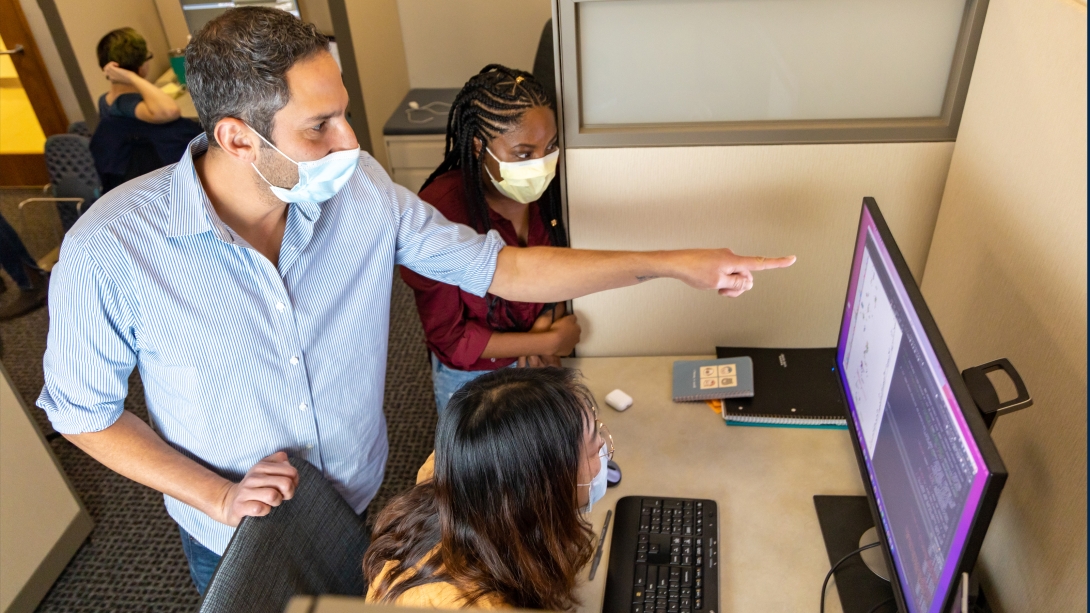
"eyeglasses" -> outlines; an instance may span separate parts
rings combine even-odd
[[[153,53],[149,52],[147,55],[147,56],[144,61],[145,62],[150,61],[154,57]]]
[[[592,413],[594,417],[596,432],[599,437],[604,443],[606,456],[607,460],[612,460],[615,450],[613,438],[610,432],[606,426],[598,417],[598,412],[596,407],[592,406]],[[599,455],[601,458],[601,451]]]

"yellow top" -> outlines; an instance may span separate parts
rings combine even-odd
[[[463,592],[451,583],[443,582],[436,582],[412,588],[406,591],[391,604],[401,607],[446,609],[457,609],[466,608]],[[417,484],[432,479],[434,472],[434,451],[417,472]],[[489,609],[510,608],[497,597],[486,596],[475,603],[474,608],[483,609]],[[393,563],[388,561],[380,574],[372,584],[367,596],[367,603],[373,603],[377,602],[373,599],[374,587],[384,579]]]

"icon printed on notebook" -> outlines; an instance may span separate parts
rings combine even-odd
[[[700,383],[700,389],[713,389],[718,387],[718,380],[713,377],[711,378],[701,378]]]
[[[719,387],[722,388],[734,387],[737,386],[737,376],[728,376],[726,377],[719,377]]]
[[[700,368],[700,378],[711,378],[715,377],[719,375],[715,366],[705,366]]]
[[[718,377],[736,376],[736,364],[725,364],[718,367]]]

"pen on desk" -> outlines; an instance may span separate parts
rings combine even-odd
[[[599,543],[596,552],[592,561],[590,572],[588,580],[593,580],[595,576],[597,568],[600,562],[604,546],[604,542],[612,515],[612,511],[607,509],[607,512],[602,530],[600,536]]]

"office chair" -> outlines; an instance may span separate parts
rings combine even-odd
[[[556,79],[554,53],[552,19],[546,20],[536,52],[532,72],[534,78],[541,83],[549,97],[550,101],[557,105],[556,94]]]
[[[289,461],[299,472],[299,484],[292,499],[284,502],[264,517],[247,517],[242,520],[226,550],[207,588],[200,607],[200,613],[258,613],[282,611],[293,595],[335,594],[361,596],[366,591],[362,571],[362,560],[370,541],[363,521],[317,469],[303,459],[293,458]]]
[[[92,132],[85,121],[77,121],[71,123],[68,128],[67,133],[74,134],[88,138],[91,138]]]
[[[70,133],[53,135],[46,139],[44,155],[51,183],[48,187],[56,204],[63,229],[66,233],[79,217],[102,193],[102,185],[89,146],[89,138]],[[82,199],[81,207],[74,199]],[[49,200],[47,197],[36,201]]]

